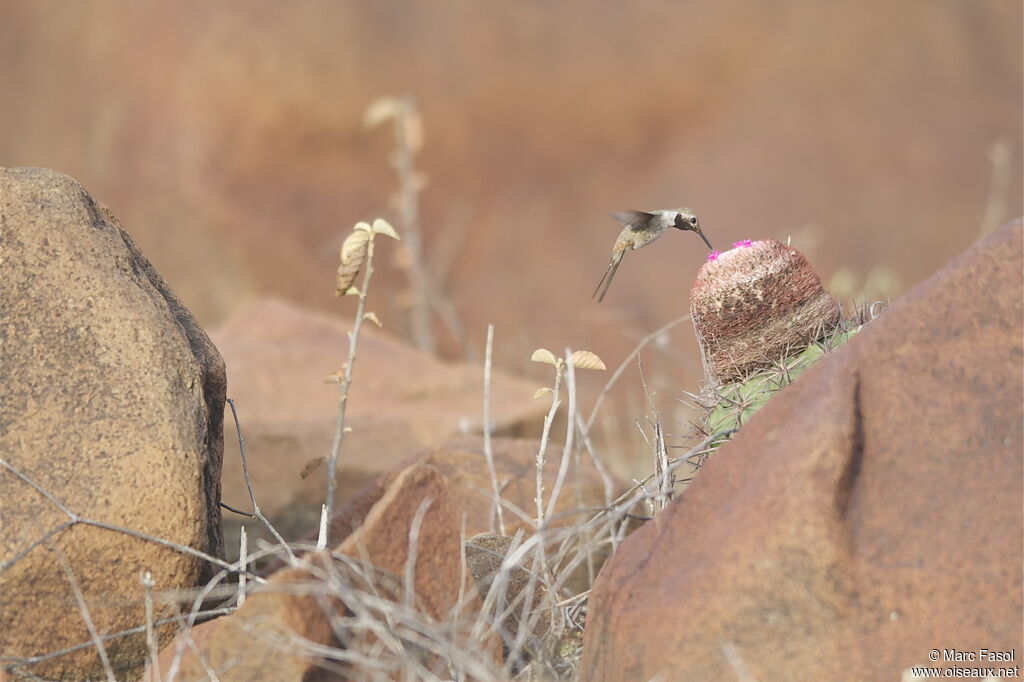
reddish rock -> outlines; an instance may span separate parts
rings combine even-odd
[[[209,667],[223,680],[282,682],[315,679],[369,679],[370,672],[353,665],[340,675],[338,662],[327,663],[309,648],[304,656],[295,636],[324,647],[347,648],[356,655],[372,656],[373,636],[339,626],[344,645],[338,639],[326,614],[353,615],[343,604],[353,600],[353,589],[368,591],[368,585],[337,561],[332,568],[340,581],[334,590],[326,586],[320,557],[306,555],[313,568],[288,568],[274,574],[267,585],[252,592],[241,609],[228,616],[194,628],[191,635]],[[419,527],[415,568],[413,601],[424,616],[443,622],[457,603],[461,587],[467,590],[461,562],[459,513],[446,480],[435,468],[418,464],[402,472],[373,507],[361,527],[334,550],[361,563],[363,573],[368,563],[374,565],[374,589],[383,597],[402,604],[404,595],[401,587],[410,545],[410,531],[419,512],[424,509]],[[208,680],[206,668],[191,650],[184,648],[178,680]],[[496,662],[500,654],[493,640],[477,643],[476,654]],[[161,652],[161,667],[165,680],[176,652],[177,642]],[[376,662],[382,665],[402,665],[400,657],[377,654]],[[421,659],[427,668],[441,666],[439,659],[428,655]],[[333,666],[334,675],[323,668]],[[406,655],[414,656],[413,646]]]
[[[306,311],[277,299],[262,299],[244,306],[212,335],[224,357],[231,375],[229,396],[235,399],[246,441],[249,467],[260,508],[287,537],[298,537],[315,528],[326,489],[326,467],[321,464],[303,479],[305,467],[330,452],[338,406],[339,386],[323,382],[347,360],[349,320]],[[337,499],[342,502],[419,450],[461,433],[479,431],[482,420],[483,368],[445,362],[417,351],[366,323],[362,329],[345,423],[353,430],[346,435],[338,462]],[[521,435],[539,431],[546,405],[531,399],[536,386],[496,371],[492,379],[492,422],[497,433]],[[248,509],[248,499],[230,413],[226,417],[229,436],[223,476],[224,500],[233,506]],[[241,517],[226,515],[227,522],[236,528]],[[341,301],[339,310],[352,310]]]
[[[491,485],[481,437],[459,437],[417,455],[368,486],[337,514],[332,523],[332,537],[341,537],[358,524],[358,520],[408,466],[425,465],[435,468],[443,474],[449,482],[452,496],[466,520],[466,537],[491,531],[492,516]],[[535,458],[539,445],[538,441],[522,439],[492,438],[492,448],[497,476],[503,499],[510,509],[518,508],[529,518],[535,517]],[[604,484],[591,460],[584,456],[581,460],[581,470],[571,463],[550,524],[555,527],[579,523],[582,514],[605,505]],[[520,530],[529,532],[533,525],[512,511],[504,511],[506,534],[513,535]],[[555,484],[558,463],[552,453],[560,457],[562,449],[549,450],[549,461],[545,473],[545,493],[549,495]]]
[[[50,499],[6,467],[0,468],[0,666],[91,641],[68,575],[72,575],[98,633],[113,634],[143,623],[143,591],[139,573],[151,571],[157,592],[190,589],[212,574],[206,560],[117,531],[86,524],[75,525],[58,503],[82,518],[143,533],[216,556],[222,551],[219,499],[225,378],[223,362],[209,339],[111,213],[69,176],[38,167],[0,170],[0,458],[54,497]],[[21,666],[16,673],[80,680],[105,677],[100,659],[90,647],[31,666]],[[130,677],[142,664],[147,650],[141,634],[109,641],[106,651],[118,680]]]
[[[823,288],[820,279],[804,256],[796,249],[768,239],[737,247],[723,253],[702,265],[691,292],[691,315],[708,379],[717,384],[741,378],[755,371],[769,367],[790,351],[807,345],[837,323],[840,317],[839,307]]]
[[[738,679],[743,665],[753,679],[899,680],[908,667],[928,664],[931,649],[1021,651],[1023,598],[1021,580],[1024,489],[1022,379],[1022,225],[1019,221],[987,238],[893,305],[889,311],[771,401],[708,464],[700,477],[663,515],[628,538],[600,575],[591,598],[580,679],[592,681],[647,680]]]

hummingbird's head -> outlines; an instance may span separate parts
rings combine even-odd
[[[674,221],[674,227],[686,231],[694,231],[700,236],[710,249],[714,250],[710,243],[701,230],[698,219],[693,210],[686,208],[680,208],[676,210],[676,215]]]

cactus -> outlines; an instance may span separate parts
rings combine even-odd
[[[721,385],[701,397],[700,402],[709,409],[703,425],[703,431],[708,435],[731,432],[740,428],[776,393],[789,384],[826,354],[835,350],[860,330],[863,325],[859,323],[855,320],[840,322],[823,337],[804,348],[778,358],[770,368],[755,372],[744,379]],[[711,445],[717,445],[726,440],[727,435],[717,439]]]
[[[704,363],[706,383],[701,396],[690,396],[708,411],[701,428],[704,437],[720,434],[710,445],[716,447],[738,429],[777,392],[793,381],[826,353],[836,349],[852,336],[873,313],[870,309],[860,311],[845,321],[840,308],[823,289],[820,279],[800,251],[772,240],[755,241],[744,240],[725,253],[712,252],[707,263],[700,270],[691,295],[691,312]]]

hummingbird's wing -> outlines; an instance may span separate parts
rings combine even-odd
[[[656,217],[655,214],[648,212],[632,210],[628,211],[609,213],[612,218],[631,229],[642,229],[647,226],[650,220]]]

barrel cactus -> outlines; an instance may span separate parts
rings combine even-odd
[[[702,429],[705,436],[723,434],[716,443],[740,427],[778,391],[782,389],[825,354],[837,348],[858,330],[865,317],[862,313],[846,320],[837,304],[822,287],[821,280],[799,250],[772,240],[753,241],[745,240],[724,253],[713,252],[700,270],[691,295],[691,315],[699,344],[705,372],[705,386],[697,401],[708,410]]]

